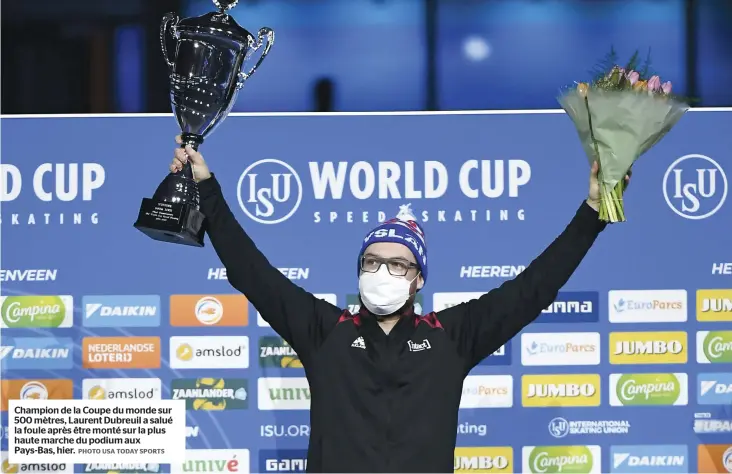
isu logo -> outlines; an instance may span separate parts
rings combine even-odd
[[[728,187],[727,179],[723,169],[716,161],[704,155],[690,154],[679,158],[671,164],[664,175],[663,184],[664,197],[668,205],[677,215],[690,220],[699,220],[707,218],[715,214],[722,206],[727,197]]]
[[[263,224],[277,224],[285,221],[291,217],[298,209],[302,200],[303,188],[302,183],[296,171],[289,165],[282,161],[274,159],[263,159],[252,164],[244,170],[239,179],[237,190],[238,201],[243,212],[254,221]]]

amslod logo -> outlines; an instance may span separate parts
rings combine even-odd
[[[597,446],[588,446],[577,445],[573,446],[525,446],[522,450],[522,465],[524,473],[541,474],[601,474],[601,448]]]
[[[732,363],[732,331],[699,331],[697,334],[697,362],[705,364],[714,363]]]
[[[641,374],[610,374],[610,390],[609,397],[611,406],[684,406],[688,404],[688,378],[686,373],[645,373]]]

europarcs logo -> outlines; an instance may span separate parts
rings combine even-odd
[[[681,157],[674,161],[668,168],[663,178],[663,190],[665,201],[674,213],[686,219],[695,220],[701,220],[712,216],[724,205],[728,192],[728,181],[722,166],[711,158],[700,154],[690,154]]]
[[[263,224],[279,224],[291,218],[301,206],[305,192],[312,192],[311,211],[313,223],[367,223],[382,222],[394,215],[399,204],[412,201],[444,203],[443,197],[448,193],[448,184],[453,183],[465,203],[459,207],[445,208],[425,205],[416,217],[422,222],[496,222],[525,220],[525,210],[519,196],[521,188],[531,181],[531,166],[527,161],[519,159],[497,160],[466,160],[455,170],[436,160],[420,162],[370,161],[308,162],[308,180],[300,175],[291,165],[279,159],[267,158],[252,163],[240,175],[237,186],[237,198],[242,211],[253,221]]]

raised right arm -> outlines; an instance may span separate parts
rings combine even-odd
[[[220,185],[212,174],[211,177],[199,182],[201,209],[207,219],[207,232],[215,250],[226,269],[228,280],[233,287],[244,294],[275,331],[288,342],[301,358],[317,349],[330,331],[337,323],[343,311],[323,300],[317,298],[292,282],[270,263],[239,224],[225,200]]]

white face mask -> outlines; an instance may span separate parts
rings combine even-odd
[[[359,279],[359,288],[362,302],[371,313],[378,316],[385,316],[396,312],[405,304],[411,295],[410,290],[411,284],[415,279],[409,280],[404,278],[392,276],[387,270],[386,265],[382,265],[380,269],[374,273],[363,272]]]

